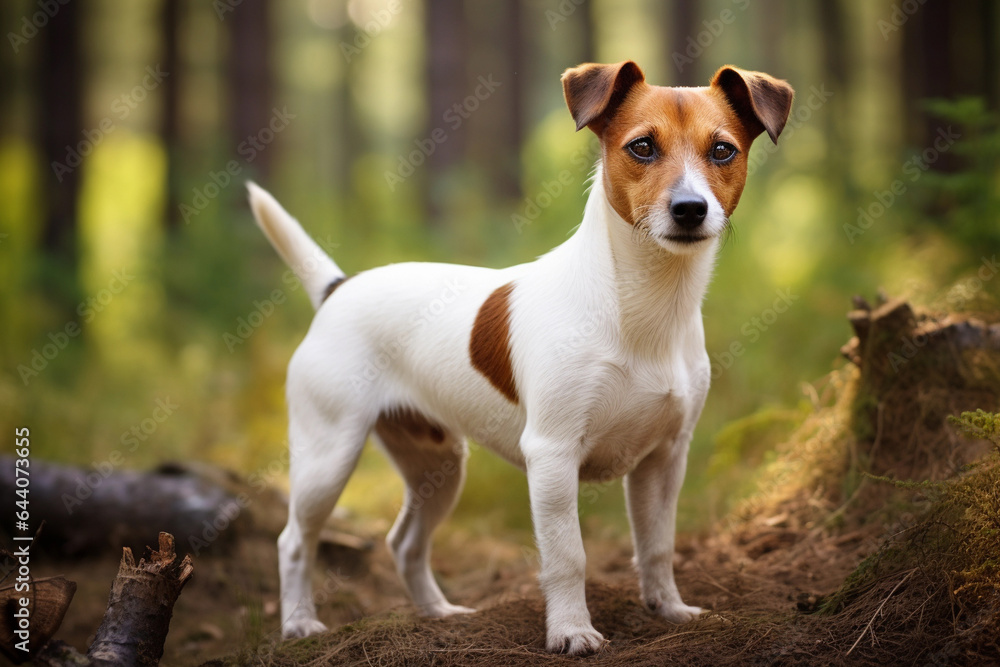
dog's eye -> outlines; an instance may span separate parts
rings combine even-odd
[[[736,147],[729,143],[720,141],[715,143],[712,148],[711,155],[712,161],[718,163],[727,163],[736,155],[737,151]]]
[[[655,146],[649,137],[640,137],[627,144],[626,149],[637,159],[644,162],[652,160],[656,154]]]

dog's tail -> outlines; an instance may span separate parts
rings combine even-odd
[[[247,186],[250,205],[257,223],[280,256],[301,281],[314,307],[318,309],[329,293],[330,288],[344,279],[346,275],[336,264],[304,230],[301,226],[275,199],[272,195],[249,180]]]

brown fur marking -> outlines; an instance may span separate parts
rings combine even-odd
[[[445,442],[445,432],[441,426],[433,422],[424,414],[408,408],[404,408],[380,413],[375,430],[398,431],[404,431],[414,438],[419,440],[428,439],[437,444]]]
[[[510,350],[510,320],[509,299],[514,286],[511,282],[495,290],[484,302],[478,312],[471,334],[469,351],[472,365],[489,380],[491,384],[509,400],[515,404],[519,403],[513,371]]]

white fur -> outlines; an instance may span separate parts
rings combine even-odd
[[[648,606],[673,622],[688,621],[701,611],[681,602],[672,568],[676,503],[685,469],[689,442],[711,379],[700,310],[723,225],[715,213],[722,208],[695,174],[684,181],[711,202],[712,237],[674,254],[624,221],[609,204],[599,170],[579,229],[568,241],[534,262],[500,270],[431,263],[397,264],[362,272],[344,283],[320,307],[309,331],[290,363],[287,385],[291,451],[291,497],[289,521],[279,540],[284,636],[303,636],[324,630],[312,600],[311,575],[318,533],[340,494],[381,412],[407,408],[422,413],[445,428],[447,446],[380,432],[378,437],[407,482],[407,500],[387,540],[417,608],[431,617],[473,611],[449,604],[435,582],[428,566],[430,532],[450,511],[461,488],[467,435],[527,472],[536,537],[541,556],[540,583],[546,599],[548,649],[580,653],[596,650],[604,640],[592,626],[584,595],[584,552],[577,512],[579,479],[605,480],[624,476],[642,595]],[[510,343],[519,404],[512,403],[472,366],[469,355],[470,334],[479,308],[494,290],[512,281]],[[263,191],[251,186],[250,199],[260,224],[293,267],[312,251],[298,225]],[[324,288],[312,275],[306,281],[311,296]],[[340,276],[332,262],[323,275]]]
[[[343,272],[335,263],[302,228],[277,202],[272,195],[252,182],[248,182],[249,200],[255,219],[269,241],[303,284],[314,308],[318,308],[323,300],[324,289],[336,278],[345,276]]]
[[[676,254],[687,254],[700,251],[703,244],[710,241],[714,242],[715,238],[723,233],[728,223],[724,210],[715,197],[704,175],[694,166],[694,162],[688,161],[680,178],[665,198],[669,199],[687,195],[695,195],[703,197],[708,205],[708,210],[704,221],[697,232],[705,235],[706,240],[698,243],[679,243],[671,240],[667,237],[686,232],[671,217],[668,206],[662,204],[652,208],[644,223],[650,235],[667,250]]]

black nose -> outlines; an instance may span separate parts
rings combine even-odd
[[[707,214],[708,207],[707,202],[703,197],[696,195],[689,195],[674,198],[669,209],[675,222],[683,228],[692,229],[702,224]]]

